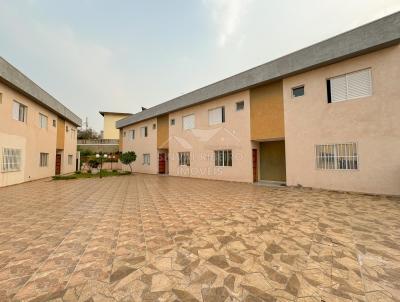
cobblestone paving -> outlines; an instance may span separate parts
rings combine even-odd
[[[0,189],[0,301],[256,301],[347,301],[400,301],[400,199],[295,188],[272,188],[243,184],[146,175],[135,175],[109,178],[62,181],[40,181]]]

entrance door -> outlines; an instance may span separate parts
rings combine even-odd
[[[252,159],[253,175],[253,182],[257,182],[258,180],[258,170],[257,161],[258,163],[257,156],[257,149],[252,149]]]
[[[60,175],[61,171],[61,154],[56,154],[56,160],[55,173],[56,175]]]
[[[260,142],[260,180],[284,182],[286,181],[285,154],[285,141],[273,141],[269,142]]]
[[[165,172],[166,164],[166,153],[159,153],[159,174],[165,174],[166,170]]]

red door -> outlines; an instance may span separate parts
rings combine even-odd
[[[55,174],[58,175],[61,173],[61,154],[56,154],[56,159]]]
[[[257,156],[257,149],[252,149],[252,158],[253,174],[253,182],[257,182],[258,180],[258,172],[257,161],[258,163]]]
[[[166,154],[164,153],[160,153],[159,156],[159,174],[165,174],[166,158]]]

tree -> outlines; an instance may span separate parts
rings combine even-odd
[[[132,174],[132,168],[131,164],[136,160],[136,155],[134,151],[127,151],[129,152],[122,153],[119,158],[122,164],[123,163],[125,165],[129,165]]]
[[[100,137],[98,133],[93,129],[92,128],[88,128],[86,129],[78,129],[77,138],[80,139],[99,139]]]

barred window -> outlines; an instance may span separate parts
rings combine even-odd
[[[317,169],[321,169],[352,170],[358,170],[358,162],[357,143],[347,143],[345,144],[316,145],[316,165]]]
[[[179,157],[179,165],[182,166],[190,166],[190,152],[180,152],[178,153]]]
[[[49,153],[40,153],[40,167],[47,167],[48,165],[48,159]]]
[[[215,153],[215,166],[232,166],[232,150],[216,150]]]
[[[21,168],[21,149],[3,148],[3,150],[2,171],[5,172],[19,171]]]

